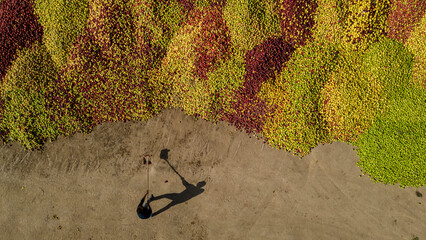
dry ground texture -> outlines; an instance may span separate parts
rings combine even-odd
[[[61,137],[53,143],[48,143],[43,153],[26,151],[16,142],[0,147],[0,239],[345,239],[426,239],[425,219],[426,213],[425,188],[401,187],[374,183],[368,176],[360,176],[360,170],[356,165],[358,158],[353,146],[340,142],[318,146],[302,160],[290,153],[272,148],[253,135],[249,136],[224,123],[212,124],[203,120],[195,120],[178,110],[164,110],[161,114],[145,122],[107,123],[98,126],[88,135],[78,134],[68,137]],[[141,157],[145,154],[152,154],[151,189],[155,196],[171,193],[179,193],[173,197],[178,203],[148,220],[138,219],[136,208],[147,187],[146,170]],[[164,157],[187,182],[194,185],[205,180],[204,192],[198,195],[194,189],[185,189],[179,177],[167,163]],[[171,200],[164,198],[152,202],[154,213],[169,204]],[[159,154],[165,149],[169,150],[167,156]]]

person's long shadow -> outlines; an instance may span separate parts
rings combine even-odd
[[[175,169],[169,162],[168,159],[168,154],[169,150],[167,149],[162,149],[160,155],[160,159],[161,159],[165,160],[174,172],[179,176],[181,180],[183,185],[185,186],[185,190],[179,193],[171,193],[165,194],[158,196],[153,197],[151,201],[151,202],[157,200],[165,198],[172,200],[168,205],[157,211],[152,215],[153,217],[160,214],[161,213],[178,204],[185,202],[199,195],[205,191],[201,188],[207,185],[205,181],[198,182],[196,186],[187,182]]]

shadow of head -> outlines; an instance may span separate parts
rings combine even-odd
[[[160,153],[160,159],[168,160],[168,152],[171,150],[167,149],[162,149]]]
[[[201,188],[205,186],[206,184],[206,182],[204,181],[200,181],[202,182],[198,182],[196,187],[199,188]]]

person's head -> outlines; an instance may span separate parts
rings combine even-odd
[[[148,208],[144,208],[140,206],[140,207],[137,208],[137,213],[140,218],[145,219],[146,219],[152,216],[152,211],[150,207],[148,205]]]

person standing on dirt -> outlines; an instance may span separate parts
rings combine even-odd
[[[150,190],[147,190],[146,194],[145,194],[140,203],[138,206],[137,211],[138,216],[142,219],[147,219],[151,217],[152,217],[152,210],[150,204],[150,202],[153,197],[152,193],[151,195],[148,199],[144,205],[145,198],[146,198]]]
[[[151,217],[152,217],[152,210],[150,204],[152,197],[153,199],[153,194],[148,198],[146,202],[145,201],[146,198],[149,193],[149,166],[151,163],[150,159],[150,155],[147,155],[143,157],[146,162],[147,166],[147,181],[148,189],[146,193],[142,199],[138,206],[137,211],[138,216],[142,219],[147,219]]]

